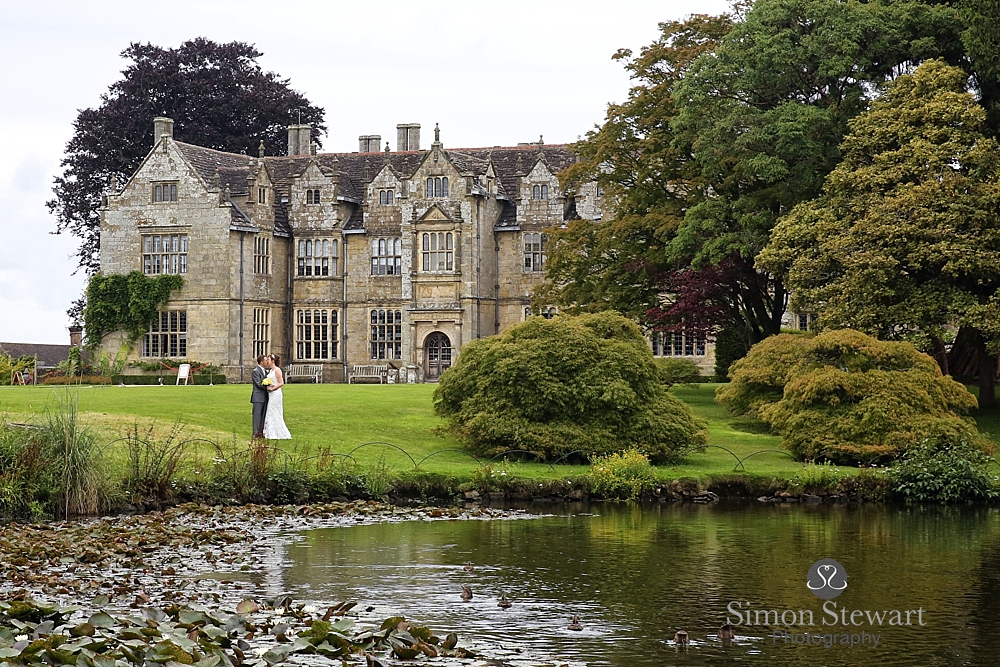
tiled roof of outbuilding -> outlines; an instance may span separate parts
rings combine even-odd
[[[67,345],[0,342],[0,351],[5,353],[16,359],[22,356],[36,356],[37,364],[40,368],[54,368],[58,363],[67,359],[72,345]]]

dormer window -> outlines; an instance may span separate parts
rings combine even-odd
[[[394,202],[394,191],[390,189],[388,190],[379,190],[379,205],[392,205]]]
[[[177,201],[177,183],[158,183],[153,185],[153,202],[172,202]]]
[[[549,198],[548,195],[548,185],[534,185],[532,191],[532,199],[538,200],[540,199],[544,200]]]
[[[449,197],[449,185],[447,177],[429,177],[426,179],[425,190],[425,197],[429,198],[434,197]]]
[[[320,189],[306,189],[306,204],[308,205],[321,204]]]

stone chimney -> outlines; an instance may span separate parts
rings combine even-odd
[[[381,135],[359,135],[359,152],[363,153],[370,152],[379,152],[381,148]]]
[[[307,124],[302,124],[298,126],[299,128],[299,146],[297,154],[300,155],[309,155],[312,153],[311,148],[312,140],[311,129],[311,125]]]
[[[81,347],[82,341],[83,327],[77,324],[74,324],[68,328],[70,336],[70,345],[76,347]]]
[[[299,125],[290,125],[287,127],[288,137],[288,145],[287,156],[293,156],[298,154],[299,146]]]
[[[412,151],[420,149],[420,124],[416,123],[408,124],[397,124],[397,151]]]
[[[162,117],[154,117],[154,145],[158,144],[163,134],[173,139],[173,129],[174,123],[173,119]]]

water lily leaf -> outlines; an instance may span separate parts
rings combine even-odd
[[[109,614],[102,612],[98,612],[90,617],[88,621],[89,624],[96,628],[113,628],[115,625],[115,621]]]
[[[409,646],[418,643],[418,640],[414,637],[408,632],[402,631],[396,631],[392,633],[391,638],[400,641]]]
[[[92,658],[92,662],[95,667],[116,667],[116,661],[113,656],[103,655],[97,655]]]
[[[237,604],[236,610],[238,614],[247,614],[254,613],[260,610],[259,605],[254,601],[246,599]]]
[[[334,623],[331,627],[331,630],[342,633],[348,632],[354,627],[355,621],[350,618],[341,618]]]
[[[221,662],[221,658],[217,655],[210,655],[203,658],[196,663],[195,662],[195,667],[216,667]]]
[[[21,651],[13,648],[0,648],[0,659],[7,658],[16,657],[21,655]]]
[[[264,653],[262,657],[270,666],[284,661],[290,653],[290,646],[286,645],[279,646],[275,646]]]
[[[94,636],[96,632],[94,624],[89,623],[81,623],[70,629],[70,635],[74,637],[80,637],[85,636],[87,637]]]
[[[34,636],[37,637],[41,635],[46,635],[51,634],[56,624],[51,620],[47,620],[37,625],[34,631]]]
[[[394,654],[399,658],[406,660],[415,658],[421,651],[406,645],[394,639],[390,639],[390,645]]]
[[[397,628],[400,623],[406,620],[404,616],[394,616],[388,618],[384,620],[380,626],[380,630],[393,630]]]
[[[328,658],[334,658],[342,656],[346,653],[346,649],[341,646],[334,647],[329,643],[324,641],[315,647],[316,652],[321,655]]]
[[[208,619],[205,614],[199,611],[183,610],[179,613],[179,623],[191,625],[204,624],[208,624]]]
[[[106,595],[97,595],[93,600],[93,606],[107,606],[110,602],[110,598]]]
[[[143,610],[143,614],[146,619],[160,623],[165,622],[169,616],[160,609],[153,607],[148,607]]]

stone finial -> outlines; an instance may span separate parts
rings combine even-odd
[[[544,145],[543,135],[540,134],[538,145],[540,146]]]
[[[523,171],[523,166],[522,157],[519,151],[516,158],[515,170],[518,175],[522,175]]]
[[[366,158],[364,163],[363,178],[366,182],[369,181],[370,175],[369,176],[370,169],[370,165],[368,159]]]
[[[390,145],[388,141],[387,141],[385,145],[384,151],[386,154],[390,153]]]
[[[436,122],[434,131],[435,139],[435,143],[440,143],[440,130],[438,122],[437,124]]]
[[[229,202],[231,199],[231,193],[230,188],[228,184],[226,184],[222,191],[222,202]]]
[[[258,157],[262,159],[265,155],[265,145],[263,141],[264,140],[261,140],[258,147]]]
[[[310,154],[314,156],[317,155],[318,149],[318,144],[314,141],[313,140],[310,144]]]

